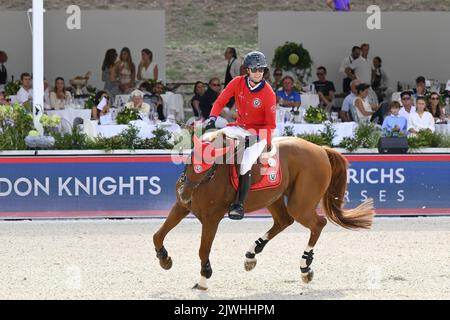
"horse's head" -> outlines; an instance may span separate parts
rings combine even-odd
[[[193,139],[194,147],[191,152],[190,156],[186,159],[184,171],[178,180],[176,186],[178,199],[185,205],[190,203],[193,191],[199,186],[208,182],[214,177],[217,165],[223,164],[227,163],[225,158],[227,153],[234,148],[234,144],[231,140],[231,146],[223,146],[223,142],[221,139],[217,139],[212,142],[203,141],[194,134]]]

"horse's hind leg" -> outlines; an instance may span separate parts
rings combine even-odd
[[[168,216],[163,224],[157,232],[153,236],[153,240],[156,252],[156,255],[159,260],[160,266],[164,269],[169,270],[172,266],[172,260],[168,253],[164,247],[163,243],[166,236],[168,232],[174,228],[189,212],[189,211],[178,203],[176,203],[172,208]]]
[[[301,258],[300,265],[301,273],[303,282],[307,283],[312,281],[314,273],[310,266],[312,263],[314,254],[313,249],[319,238],[322,230],[328,221],[325,218],[318,215],[316,211],[316,208],[320,200],[319,195],[324,193],[320,190],[310,190],[314,184],[306,184],[305,189],[308,185],[309,191],[304,190],[292,192],[288,202],[287,209],[290,215],[298,222],[310,230],[310,236],[307,247],[305,249]],[[310,195],[317,195],[314,197]]]
[[[212,275],[212,270],[209,258],[210,253],[212,245],[214,239],[220,222],[224,214],[220,215],[212,215],[206,219],[202,219],[202,230],[201,243],[199,251],[199,255],[201,262],[201,273],[200,281],[194,285],[193,289],[203,290],[207,290],[207,281]]]
[[[252,270],[256,265],[257,261],[254,255],[261,253],[268,241],[275,237],[279,233],[287,227],[293,223],[294,219],[289,215],[285,204],[284,203],[284,198],[280,197],[278,200],[268,207],[268,209],[271,213],[274,221],[274,223],[271,229],[253,243],[251,245],[248,251],[246,252],[244,266],[246,271]]]

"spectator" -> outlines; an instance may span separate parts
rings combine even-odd
[[[415,113],[416,112],[416,108],[412,103],[412,95],[411,91],[403,91],[400,96],[401,96],[401,102],[402,106],[399,113],[402,116],[408,119],[411,113]]]
[[[317,74],[318,80],[313,82],[316,90],[319,96],[320,105],[329,113],[333,108],[335,111],[340,111],[333,107],[334,99],[335,87],[333,82],[326,79],[327,71],[325,67],[321,66],[317,68]]]
[[[240,68],[241,64],[238,59],[237,56],[236,49],[232,47],[228,47],[225,52],[224,55],[226,61],[227,59],[227,68],[225,74],[225,78],[224,87],[226,87],[229,82],[235,77],[240,75]]]
[[[335,11],[350,11],[351,9],[351,7],[350,0],[327,0],[326,3],[328,7]]]
[[[138,89],[143,92],[143,102],[144,102],[150,105],[150,113],[152,113],[155,111],[154,109],[152,97],[153,93],[152,94],[153,90],[152,85],[148,82],[142,82],[139,86],[139,88]]]
[[[385,118],[382,125],[382,129],[385,135],[397,135],[400,133],[406,135],[407,131],[407,119],[404,117],[399,115],[400,109],[400,104],[396,101],[392,101],[389,106],[390,110],[390,115]]]
[[[272,86],[272,81],[269,68],[264,68],[263,78],[267,84],[270,84],[268,85]]]
[[[425,97],[429,95],[429,93],[426,87],[426,82],[425,77],[421,76],[420,76],[416,78],[416,86],[412,91],[414,98],[417,98],[419,96]]]
[[[427,106],[427,111],[429,111],[432,115],[435,121],[436,123],[445,119],[444,112],[444,108],[441,103],[440,101],[440,97],[439,93],[435,92],[432,92],[430,96],[430,100],[428,105]]]
[[[444,95],[445,106],[444,109],[444,115],[448,117],[450,116],[450,80],[448,80],[446,84],[446,92]]]
[[[134,109],[143,114],[142,116],[144,116],[148,117],[150,113],[150,105],[144,102],[143,103],[143,99],[144,95],[142,91],[138,90],[133,90],[131,93],[131,98],[132,100],[126,104],[125,103],[125,108],[130,108]]]
[[[0,89],[7,83],[7,79],[8,75],[7,70],[4,64],[7,62],[8,58],[6,52],[2,51],[0,51]]]
[[[361,44],[361,55],[351,63],[350,68],[357,79],[358,78],[363,83],[370,83],[372,74],[372,64],[369,60],[369,52],[370,46],[366,43]],[[347,70],[347,74],[351,74],[350,70]]]
[[[343,92],[346,94],[350,94],[351,89],[350,87],[350,83],[351,81],[356,79],[356,77],[353,71],[350,67],[353,62],[354,61],[360,57],[361,51],[360,47],[356,46],[355,45],[352,49],[351,55],[343,59],[339,70],[341,74],[343,74],[344,78],[343,79]]]
[[[107,91],[103,90],[101,90],[95,95],[94,102],[96,108],[92,110],[92,119],[96,120],[100,120],[97,123],[102,124],[100,119],[108,114],[111,107],[111,99]],[[100,104],[102,101],[104,97],[106,101],[106,105],[103,106]]]
[[[132,60],[130,49],[128,47],[124,47],[121,51],[120,56],[120,60],[116,64],[116,72],[118,76],[119,80],[119,94],[126,94],[130,93],[135,86],[135,82],[136,74],[135,66]]]
[[[32,108],[31,102],[33,97],[32,82],[31,75],[28,73],[22,73],[20,78],[21,80],[21,87],[17,93],[16,96],[16,100],[21,104],[29,111],[31,112]]]
[[[153,61],[153,55],[152,51],[146,48],[144,48],[141,52],[141,60],[138,66],[137,79],[141,81],[153,80],[157,81],[158,79],[158,68],[157,64]]]
[[[191,105],[194,116],[196,119],[200,117],[201,113],[200,108],[200,100],[201,96],[203,96],[205,92],[205,85],[202,81],[197,81],[194,86],[194,95],[192,98],[190,103]]]
[[[429,130],[434,133],[435,129],[435,123],[433,117],[430,112],[426,111],[426,102],[424,97],[418,96],[416,99],[416,112],[410,113],[408,121],[408,131],[413,134],[417,134],[420,130]]]
[[[350,86],[351,90],[350,94],[345,97],[342,106],[340,113],[340,116],[343,122],[357,121],[356,120],[356,114],[355,116],[356,111],[353,104],[354,100],[357,96],[357,86],[361,83],[360,80],[356,79],[352,81],[351,80]]]
[[[50,99],[49,84],[48,80],[44,78],[44,109],[49,109],[50,107]]]
[[[3,105],[10,105],[10,99],[7,99],[4,93],[2,92],[4,91],[0,91],[0,106]]]
[[[291,76],[287,75],[287,76],[283,77],[282,82],[283,87],[276,91],[276,95],[277,103],[282,107],[294,108],[295,107],[300,107],[301,103],[301,97],[299,93],[293,89],[294,80]],[[308,107],[310,106],[305,106]]]
[[[202,120],[207,119],[209,116],[213,105],[219,94],[221,90],[221,86],[220,81],[219,79],[214,77],[209,80],[208,87],[204,95],[200,97],[200,101],[199,105],[201,113],[201,116]]]
[[[382,68],[382,61],[380,57],[374,57],[373,62],[371,78],[372,79],[371,84],[372,88],[375,92],[377,96],[378,101],[380,102],[385,100],[386,93],[385,93],[388,88],[388,78],[385,72]]]
[[[245,75],[243,76],[247,75],[247,68],[245,67],[246,66],[242,64],[240,67],[240,76]]]
[[[161,95],[162,95],[164,91],[164,87],[162,83],[161,82],[157,82],[153,88],[153,93],[151,97],[149,98],[151,99],[153,103],[152,104],[157,113],[158,117],[158,120],[162,121],[166,121],[164,102]]]
[[[354,100],[353,104],[355,108],[357,117],[358,118],[358,122],[369,122],[370,118],[373,113],[372,109],[369,102],[367,98],[370,85],[369,85],[365,83],[360,83],[356,88],[357,92],[357,96]]]
[[[282,79],[283,74],[281,69],[279,68],[275,68],[273,72],[273,77],[274,79],[272,83],[272,88],[275,92],[276,91],[282,86],[281,78]]]
[[[50,97],[50,108],[55,110],[64,109],[64,107],[66,103],[66,101],[68,101],[72,98],[70,92],[65,90],[65,83],[63,78],[58,76],[55,80],[55,84],[54,88],[50,94],[49,99]]]
[[[104,85],[104,91],[108,91],[113,98],[117,95],[119,91],[118,75],[116,71],[117,71],[115,66],[118,55],[116,49],[108,49],[105,54],[102,66],[102,80],[105,84]]]

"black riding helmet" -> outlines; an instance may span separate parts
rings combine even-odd
[[[266,58],[263,53],[262,53],[258,51],[252,51],[245,56],[244,61],[243,63],[246,68],[267,68],[267,63]]]

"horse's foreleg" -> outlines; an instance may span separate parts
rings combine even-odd
[[[168,216],[163,224],[157,232],[153,236],[153,240],[156,252],[156,255],[162,268],[167,270],[172,267],[172,260],[167,251],[164,247],[163,243],[166,236],[168,232],[174,228],[190,211],[179,204],[177,202],[172,208]]]
[[[261,237],[252,243],[248,251],[246,252],[244,266],[246,271],[252,270],[256,265],[257,261],[255,257],[257,253],[258,254],[262,252],[266,244],[278,234],[282,231],[287,227],[293,223],[294,219],[288,214],[287,209],[284,203],[283,196],[268,208],[272,215],[274,223],[271,229]]]
[[[203,290],[207,290],[207,281],[212,275],[212,270],[209,258],[210,253],[213,241],[215,237],[218,227],[220,221],[223,216],[218,217],[212,217],[213,221],[207,220],[202,222],[202,230],[201,243],[199,251],[199,255],[201,262],[201,273],[200,281],[195,285],[194,285],[193,289]]]

